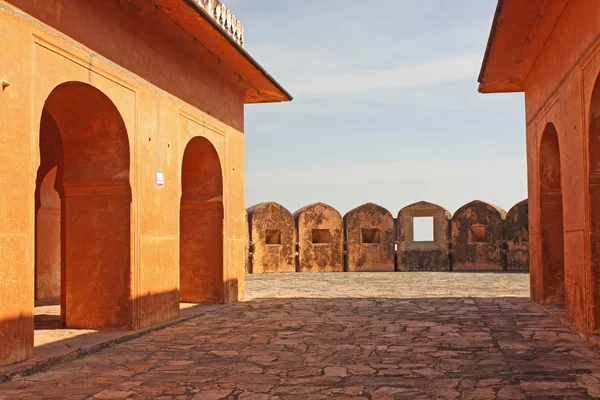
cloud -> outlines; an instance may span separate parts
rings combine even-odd
[[[526,165],[524,157],[499,157],[495,160],[461,159],[433,160],[401,160],[393,162],[351,163],[341,163],[304,168],[291,167],[291,168],[256,171],[247,172],[247,177],[256,187],[273,185],[275,181],[278,186],[291,186],[308,184],[326,186],[334,183],[338,185],[360,185],[365,182],[387,184],[396,182],[437,180],[451,180],[456,178],[467,179],[484,175],[488,176],[493,172],[505,170],[507,165],[522,167]]]
[[[293,90],[297,95],[329,95],[360,91],[388,89],[410,88],[450,82],[471,78],[476,79],[482,57],[480,53],[470,53],[441,59],[431,60],[393,68],[367,69],[355,72],[342,72],[306,77],[301,77],[292,82]]]
[[[361,204],[372,202],[380,204],[394,213],[404,206],[422,200],[434,202],[452,211],[476,198],[496,204],[507,209],[527,197],[526,170],[526,157],[506,156],[487,159],[463,159],[381,162],[359,163],[341,163],[303,168],[299,167],[292,167],[267,170],[247,170],[246,174],[248,206],[265,201],[277,201],[292,210],[317,201],[329,203],[343,213]]]

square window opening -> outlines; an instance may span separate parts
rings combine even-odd
[[[487,232],[487,226],[480,224],[475,224],[470,227],[469,231],[468,240],[469,243],[488,243]]]
[[[362,243],[365,244],[379,244],[381,241],[380,234],[380,230],[378,229],[362,229]]]
[[[265,235],[265,243],[268,245],[280,245],[282,244],[281,239],[281,231],[279,230],[266,230]]]
[[[413,217],[413,241],[420,242],[434,242],[434,217],[430,216],[431,217]]]
[[[315,244],[327,244],[331,243],[331,234],[330,230],[324,229],[313,229],[312,232],[312,243]]]

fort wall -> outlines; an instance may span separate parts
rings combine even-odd
[[[477,200],[460,207],[453,216],[443,207],[427,202],[415,203],[400,210],[395,219],[385,208],[369,202],[348,212],[342,219],[338,211],[327,205],[319,203],[302,208],[293,214],[278,203],[262,203],[248,209],[249,235],[247,273],[327,272],[458,271],[529,271],[529,254],[528,201],[524,200],[513,207],[508,213],[496,206]],[[416,218],[431,218],[432,240],[428,241],[415,240],[415,222]]]

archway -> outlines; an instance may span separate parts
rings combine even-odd
[[[549,122],[543,133],[540,147],[539,172],[541,191],[540,198],[542,257],[540,276],[540,301],[549,304],[564,304],[565,300],[564,238],[563,225],[563,209],[561,175],[561,166],[558,136],[555,126]]]
[[[125,124],[117,109],[110,99],[93,86],[78,82],[69,82],[56,87],[46,100],[40,124],[40,160],[36,188],[37,227],[36,232],[36,272],[44,268],[43,251],[52,254],[52,263],[60,253],[60,307],[62,325],[69,328],[104,329],[131,329],[133,325],[130,270],[130,220],[131,190],[129,182],[129,143]],[[58,214],[50,227],[45,227],[41,212],[49,203]],[[51,186],[59,194],[59,199],[52,197]],[[60,239],[56,238],[56,224],[60,226]],[[52,171],[55,171],[54,185],[50,183]],[[38,281],[43,277],[37,274]]]
[[[597,284],[600,278],[600,78],[598,78],[593,91],[590,108],[589,157],[589,182],[590,208],[589,212],[590,218],[590,238],[591,260],[592,286],[592,295],[593,319],[591,329],[594,331],[600,329],[600,291]]]
[[[195,137],[188,143],[183,156],[182,169],[182,193],[180,209],[180,301],[191,303],[222,303],[224,299],[223,264],[223,189],[221,165],[217,151],[207,139],[200,137]]]

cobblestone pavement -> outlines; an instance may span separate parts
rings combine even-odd
[[[143,337],[76,361],[59,365],[47,372],[0,385],[0,399],[43,398],[47,399],[122,398],[149,399],[353,399],[579,399],[600,397],[600,353],[544,313],[526,298],[528,275],[470,274],[426,274],[371,274],[307,275],[250,277],[248,284],[248,301],[217,309],[199,318]],[[296,288],[285,296],[289,284]]]

